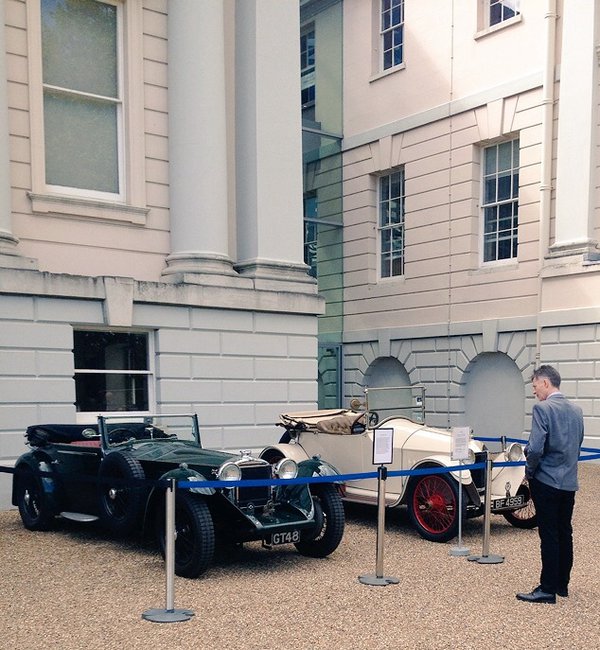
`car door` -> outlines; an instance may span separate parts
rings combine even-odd
[[[97,447],[83,446],[75,444],[55,444],[55,459],[54,468],[60,475],[63,498],[62,502],[64,511],[92,514],[97,514],[97,499],[98,489],[96,480],[101,459],[101,450]]]

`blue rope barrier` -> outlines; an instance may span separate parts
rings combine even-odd
[[[377,472],[356,473],[303,477],[292,479],[243,479],[235,481],[177,481],[177,487],[182,489],[203,488],[261,487],[268,486],[289,486],[322,483],[339,483],[379,478]],[[389,470],[387,476],[393,477],[426,475],[458,472],[485,468],[485,462],[470,464],[422,468],[410,470]],[[108,477],[104,478],[79,475],[64,476],[60,475],[60,480],[106,483],[122,485],[141,485],[164,488],[168,485],[165,479],[158,480],[140,479],[131,480],[112,478]],[[600,449],[594,448],[581,448],[586,455],[581,454],[579,458],[580,462],[600,459]],[[526,466],[526,461],[493,462],[494,467],[503,467]],[[18,469],[0,465],[0,472],[12,474],[19,473]],[[34,474],[44,477],[57,478],[56,473],[37,470]],[[494,438],[476,438],[480,440],[497,440]]]

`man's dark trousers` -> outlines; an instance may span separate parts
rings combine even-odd
[[[560,590],[566,590],[569,582],[571,569],[573,564],[572,516],[574,507],[575,491],[560,490],[532,478],[529,482],[531,493],[536,510],[541,547],[542,570],[539,584],[544,592],[555,593]]]

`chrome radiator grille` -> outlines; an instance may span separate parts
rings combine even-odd
[[[239,507],[244,507],[252,503],[254,507],[262,507],[268,502],[271,492],[271,486],[253,486],[237,488],[237,503]],[[249,465],[241,465],[242,476],[242,480],[257,479],[271,479],[271,465]]]

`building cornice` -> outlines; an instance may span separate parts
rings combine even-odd
[[[411,115],[387,124],[344,138],[342,142],[342,151],[347,151],[379,140],[383,138],[418,128],[479,107],[503,98],[512,96],[542,87],[543,81],[542,71],[535,73],[482,91],[466,97],[456,99],[416,114]]]

